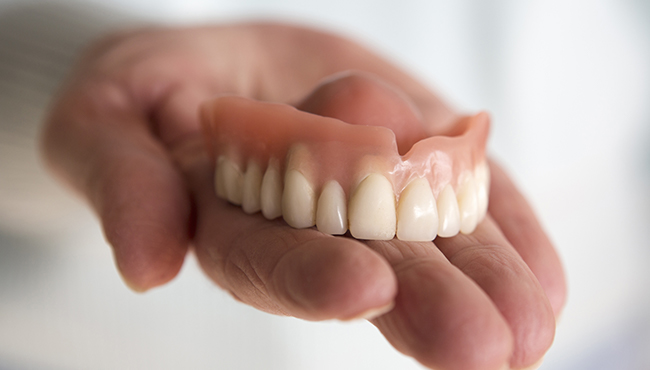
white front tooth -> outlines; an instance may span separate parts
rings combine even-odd
[[[243,194],[242,190],[243,184],[243,174],[235,164],[235,163],[230,160],[226,158],[222,163],[225,192],[228,200],[232,203],[237,205],[241,205],[242,201]]]
[[[436,202],[429,183],[425,178],[420,178],[411,182],[404,190],[401,194],[397,211],[397,235],[398,239],[408,241],[431,241],[436,237],[438,229],[438,215]]]
[[[261,187],[263,174],[259,165],[255,161],[250,161],[247,167],[244,177],[243,190],[242,207],[245,212],[251,214],[257,212],[261,209],[260,198]]]
[[[315,193],[313,187],[303,174],[296,170],[291,170],[286,173],[284,185],[284,189],[282,199],[282,213],[285,221],[291,226],[295,228],[307,228],[315,225],[315,220],[316,202]]]
[[[387,178],[379,174],[373,173],[366,177],[359,185],[350,199],[349,206],[349,226],[351,234],[356,238],[360,239],[377,240],[389,240],[394,237],[396,229],[395,197],[392,185]]]
[[[225,187],[224,163],[227,159],[223,156],[220,156],[216,162],[215,177],[214,182],[215,180],[215,192],[218,197],[223,199],[227,199],[227,195]]]
[[[262,180],[260,199],[262,214],[268,219],[274,219],[282,215],[282,180],[277,165],[273,164],[269,164]]]
[[[460,215],[460,231],[464,234],[469,234],[473,232],[477,226],[478,216],[478,203],[477,186],[473,176],[469,175],[460,188],[457,197]]]
[[[438,235],[441,237],[451,237],[457,235],[460,230],[460,218],[458,204],[454,191],[450,184],[447,184],[440,193],[437,200],[437,205],[439,221]]]
[[[318,200],[317,209],[316,223],[318,230],[324,233],[332,235],[343,235],[347,230],[347,211],[345,194],[340,184],[336,180],[331,180],[324,186],[322,191]]]
[[[478,223],[484,218],[487,213],[488,206],[489,194],[490,175],[489,168],[486,162],[483,162],[477,166],[475,172],[477,187],[478,216]]]

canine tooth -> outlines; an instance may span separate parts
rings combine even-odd
[[[324,233],[332,235],[340,235],[345,234],[347,227],[347,211],[345,194],[340,184],[336,180],[332,180],[325,184],[318,200],[316,218],[316,223],[318,230]]]
[[[260,167],[255,161],[250,161],[245,172],[244,177],[243,190],[242,207],[245,212],[251,214],[260,211],[261,207],[260,200],[260,196],[262,180],[263,175]]]
[[[224,163],[226,159],[224,156],[220,156],[217,160],[216,164],[215,175],[215,192],[218,197],[223,199],[227,199],[225,184]]]
[[[477,187],[478,215],[478,223],[484,218],[487,213],[488,205],[489,193],[490,175],[489,168],[486,162],[483,162],[477,166],[475,172]]]
[[[460,218],[458,204],[454,191],[450,184],[448,184],[443,189],[439,195],[437,201],[437,206],[439,221],[438,235],[441,237],[451,237],[457,235],[460,229]]]
[[[270,163],[266,171],[262,180],[260,199],[262,214],[268,219],[274,219],[282,215],[282,181],[277,165]]]
[[[224,181],[225,192],[228,200],[232,203],[237,205],[241,205],[242,201],[243,191],[242,193],[243,181],[243,175],[235,163],[230,160],[226,158],[223,162],[222,168]]]
[[[291,170],[286,173],[282,198],[282,213],[285,221],[291,226],[295,228],[307,228],[315,225],[315,218],[316,202],[315,193],[313,187],[302,173],[296,170]]]
[[[408,241],[431,241],[436,237],[438,229],[438,215],[436,202],[428,181],[424,178],[420,178],[411,182],[404,190],[401,194],[397,210],[397,235],[398,239]]]
[[[477,186],[473,176],[471,174],[460,187],[457,197],[460,216],[460,231],[464,234],[469,234],[473,232],[477,226],[478,216],[478,205]]]
[[[356,238],[360,239],[377,240],[389,240],[394,237],[396,229],[396,222],[395,199],[392,185],[387,178],[379,174],[373,173],[366,177],[358,186],[350,199],[349,206],[349,226],[351,234]]]

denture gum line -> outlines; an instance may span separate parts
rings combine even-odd
[[[369,240],[389,240],[395,237],[407,241],[431,241],[437,236],[446,237],[473,232],[487,212],[490,176],[484,153],[489,121],[485,114],[464,118],[459,124],[460,132],[455,136],[434,136],[416,142],[404,156],[398,154],[393,132],[383,127],[349,125],[334,119],[313,115],[283,106],[249,101],[234,97],[225,97],[226,104],[213,104],[202,111],[215,162],[215,188],[217,196],[241,207],[248,214],[260,212],[269,220],[282,216],[287,224],[295,228],[308,228],[314,226],[321,232],[332,235],[343,235],[349,230],[353,238]],[[256,123],[260,116],[255,114],[258,107],[266,109],[265,116],[272,122]],[[305,127],[304,121],[314,120],[315,127]],[[303,127],[292,126],[291,122],[303,122]],[[274,114],[267,113],[270,105]]]

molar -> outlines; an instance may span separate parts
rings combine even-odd
[[[262,213],[267,219],[274,219],[282,215],[282,195],[283,191],[282,186],[282,182],[277,161],[271,160],[263,177],[261,187],[260,201]]]
[[[339,183],[335,180],[331,180],[324,185],[318,200],[316,218],[316,223],[318,230],[324,233],[332,235],[341,235],[346,233],[348,227],[347,222],[347,214],[346,197],[344,191]]]
[[[477,186],[473,176],[469,175],[465,179],[458,191],[457,199],[458,201],[458,206],[460,214],[460,231],[464,234],[469,234],[473,232],[477,225],[478,221],[478,205]]]
[[[396,222],[395,197],[392,184],[386,177],[376,173],[372,173],[365,178],[358,186],[351,197],[349,204],[349,226],[351,234],[357,239],[378,240],[389,240],[394,237],[396,230]]]
[[[285,221],[291,226],[295,228],[307,228],[315,225],[316,198],[313,186],[306,178],[303,174],[296,170],[290,170],[286,173],[284,185],[284,191],[282,197],[282,213]]]
[[[437,207],[439,219],[439,224],[438,235],[441,237],[451,237],[457,235],[460,230],[460,216],[458,204],[454,191],[450,184],[447,184],[439,194],[437,202]]]
[[[221,161],[220,172],[221,179],[227,200],[236,205],[241,205],[243,195],[242,191],[243,183],[243,175],[235,163],[227,158],[225,158]]]
[[[249,161],[246,171],[244,175],[243,190],[242,207],[245,212],[249,214],[255,213],[261,210],[260,195],[263,175],[260,166],[254,161]]]
[[[400,195],[399,204],[397,210],[397,235],[398,239],[408,241],[432,241],[436,236],[439,224],[437,206],[429,182],[424,178],[419,178],[411,182]]]

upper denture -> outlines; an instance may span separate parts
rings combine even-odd
[[[435,235],[451,236],[460,231],[468,234],[485,215],[489,177],[484,153],[489,127],[489,116],[484,113],[459,118],[455,126],[457,135],[424,137],[421,129],[405,139],[398,137],[392,129],[375,122],[371,125],[350,124],[339,119],[306,112],[288,105],[262,102],[234,96],[222,96],[202,105],[202,119],[211,152],[216,161],[215,187],[218,195],[237,205],[241,204],[249,214],[260,209],[267,218],[274,218],[282,214],[289,225],[298,228],[315,226],[328,234],[343,234],[348,226],[354,237],[362,239],[392,239],[397,230],[397,237],[410,240],[432,240]],[[336,117],[338,112],[332,106],[311,104],[310,111],[325,110],[325,114]],[[410,193],[423,195],[406,197],[400,204],[400,196],[410,184],[420,179],[416,190]],[[453,193],[455,210],[450,208],[450,199],[440,199],[446,186]],[[426,195],[424,183],[428,183],[433,197]],[[436,207],[434,219],[431,208],[432,197]],[[340,215],[345,213],[348,219],[344,226]],[[396,109],[392,113],[403,114],[404,110]],[[341,210],[340,203],[347,204],[347,209]],[[337,187],[344,192],[335,196]],[[326,183],[331,190],[323,192]]]

